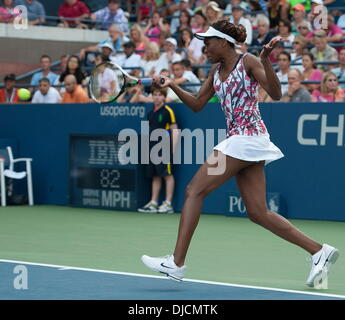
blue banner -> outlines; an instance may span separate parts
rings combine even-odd
[[[344,161],[345,157],[344,138],[345,105],[341,103],[324,104],[312,103],[297,104],[269,103],[261,105],[261,111],[272,140],[282,151],[286,155],[283,159],[273,162],[266,167],[267,192],[280,194],[280,200],[284,205],[284,216],[291,218],[335,220],[345,221],[345,197],[344,190],[345,178]],[[86,105],[1,105],[0,110],[1,121],[0,138],[18,142],[18,157],[32,157],[35,204],[69,205],[69,178],[70,174],[69,159],[69,143],[71,135],[115,135],[124,129],[132,129],[141,134],[142,121],[146,120],[146,114],[153,106],[142,104]],[[170,104],[175,112],[179,128],[189,130],[193,133],[205,132],[204,157],[210,152],[225,128],[225,119],[218,103],[209,103],[200,113],[195,113],[182,104]],[[190,164],[174,165],[173,170],[176,181],[174,204],[176,212],[182,209],[184,198],[184,190],[200,165],[195,155]],[[204,203],[203,212],[215,214],[227,214],[229,210],[229,193],[237,190],[234,181],[229,181],[209,196]],[[206,141],[206,129],[214,131],[214,141]],[[198,154],[197,149],[201,143],[194,138],[192,142],[193,153]],[[147,180],[145,188],[151,188],[150,180]]]

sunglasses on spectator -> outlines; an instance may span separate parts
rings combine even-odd
[[[300,42],[296,41],[295,41],[291,44],[300,44]]]
[[[278,61],[288,61],[288,59],[286,58],[279,58]]]
[[[298,29],[308,29],[308,27],[306,26],[299,26]]]

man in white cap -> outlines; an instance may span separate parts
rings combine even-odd
[[[159,75],[159,74],[162,69],[166,69],[170,70],[170,67],[172,63],[179,61],[180,61],[184,58],[181,55],[176,52],[177,44],[177,40],[171,37],[166,39],[164,45],[164,49],[165,53],[162,54],[157,62],[157,65],[155,69],[155,75]]]

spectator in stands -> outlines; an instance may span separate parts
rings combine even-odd
[[[135,7],[137,7],[138,11],[138,15],[137,13],[138,19],[136,20],[140,23],[144,22],[145,23],[147,22],[152,15],[156,10],[156,1],[152,0],[140,0]]]
[[[300,35],[296,35],[293,42],[292,47],[293,45],[293,50],[291,54],[291,63],[293,64],[297,63],[300,65],[293,65],[293,68],[298,69],[302,72],[304,68],[302,64],[302,59],[303,53],[307,52],[308,50],[306,49],[307,45],[307,40],[303,37]]]
[[[113,45],[111,45],[113,44],[109,42],[104,44],[101,47],[101,51],[102,55],[106,56],[109,60],[111,56],[115,54]]]
[[[187,29],[191,29],[191,16],[187,10],[183,10],[180,12],[179,21],[179,25],[175,32],[172,34],[172,38],[173,37],[179,42],[181,41],[182,33],[183,30]]]
[[[61,75],[66,69],[69,56],[65,54],[61,56],[60,59],[60,69],[58,73]]]
[[[124,93],[118,98],[117,102],[120,103],[152,103],[153,101],[151,93],[150,95],[146,94],[146,93],[143,86],[142,85],[138,85],[136,86],[131,88]]]
[[[190,82],[193,83],[199,83],[201,84],[200,80],[197,75],[193,72],[193,69],[191,61],[187,59],[182,59],[181,62],[184,66],[185,67],[185,71],[183,76],[187,79],[190,79]],[[199,91],[200,90],[200,86],[196,86],[196,89],[194,89]],[[190,91],[193,91],[193,89],[192,90]]]
[[[29,25],[39,25],[45,22],[46,15],[44,6],[39,1],[35,0],[16,0],[15,2],[15,6],[22,5],[26,7],[28,12],[28,20]]]
[[[327,17],[327,34],[326,38],[328,43],[338,43],[336,44],[344,43],[343,36],[343,32],[341,28],[334,23],[334,18],[332,15],[328,14]],[[339,50],[336,51],[340,51],[340,46],[339,48],[338,46]]]
[[[151,42],[155,42],[159,44],[160,42],[160,36],[163,28],[162,27],[162,19],[159,13],[157,12],[155,12],[147,25],[144,29],[144,34],[148,37]]]
[[[66,91],[63,97],[62,102],[63,103],[88,103],[90,99],[89,99],[87,94],[80,84],[78,84],[75,75],[71,74],[68,74],[64,79],[64,84]]]
[[[192,58],[195,57],[190,55],[189,56],[189,60],[193,66],[204,66],[207,62],[207,58],[205,54],[205,47],[203,46],[201,50],[201,56],[197,59]],[[195,68],[194,68],[197,75],[200,80],[203,81],[207,78],[207,68],[199,67]]]
[[[218,3],[214,1],[210,1],[203,10],[203,13],[206,17],[209,24],[210,25],[213,23],[217,22],[223,15],[223,10],[220,8]]]
[[[155,71],[155,75],[159,75],[162,69],[166,69],[169,70],[172,63],[179,61],[180,61],[184,58],[181,55],[176,52],[177,44],[177,40],[171,37],[167,39],[166,40],[164,46],[164,51],[165,51],[160,57],[157,63],[156,69]]]
[[[281,20],[278,25],[278,36],[279,36],[283,38],[283,41],[282,41],[285,47],[291,47],[294,39],[294,34],[292,33],[292,29],[290,21],[286,20]],[[287,48],[286,48],[286,50],[292,50]]]
[[[115,92],[120,92],[119,84],[117,80],[117,75],[112,69],[107,67],[107,65],[102,63],[109,61],[109,58],[105,56],[100,53],[97,53],[95,59],[95,63],[98,67],[97,83],[98,91],[95,95],[100,101],[109,101],[110,96]]]
[[[149,42],[146,48],[144,56],[143,56],[141,61],[142,65],[142,67],[144,70],[144,76],[147,77],[153,77],[155,74],[156,67],[159,59],[160,57],[160,50],[158,44],[153,42]]]
[[[268,15],[270,23],[270,29],[278,31],[279,22],[283,19],[287,19],[286,12],[282,3],[278,0],[268,0]]]
[[[339,18],[337,21],[337,26],[338,26],[343,30],[345,31],[345,14],[343,11],[343,13]]]
[[[181,36],[179,41],[178,42],[178,48],[181,50],[185,57],[187,56],[187,53],[192,40],[194,37],[191,29],[187,28],[181,30]]]
[[[18,91],[19,90],[15,88],[16,84],[16,76],[13,74],[9,74],[5,76],[4,81],[4,88],[0,90],[0,103],[15,103],[19,102]]]
[[[143,30],[139,24],[135,24],[131,27],[130,32],[130,40],[134,43],[136,47],[135,49],[136,53],[142,57],[144,56],[145,50],[147,46],[150,42],[149,40],[144,34]]]
[[[20,14],[20,12],[18,9],[14,7],[14,0],[2,0],[2,5],[0,8],[0,22],[3,23],[13,23],[14,18]]]
[[[345,47],[342,47],[340,51],[338,57],[339,55],[338,61],[339,59],[340,66],[331,70],[337,77],[338,81],[344,82],[339,84],[342,89],[345,89]]]
[[[228,4],[227,2],[224,12],[224,15],[229,16],[231,15],[232,11],[232,6],[242,5],[245,10],[250,10],[250,6],[246,1],[236,0],[228,0]]]
[[[344,102],[345,94],[343,89],[339,88],[339,85],[337,77],[333,72],[326,72],[322,80],[320,92],[319,90],[314,90],[312,94],[312,101],[317,102]]]
[[[185,50],[185,57],[193,62],[193,64],[198,64],[198,60],[201,58],[202,54],[202,49],[204,46],[204,42],[201,40],[195,37],[193,37],[193,32],[189,29],[185,29],[182,33],[182,42],[184,42],[184,46],[183,47]]]
[[[82,69],[80,60],[77,55],[73,55],[68,58],[67,65],[65,72],[63,72],[59,78],[59,85],[63,84],[65,82],[65,78],[69,75],[74,75],[75,78],[78,85],[81,85],[86,84],[86,75],[84,71]]]
[[[297,35],[301,35],[302,36],[306,39],[308,45],[309,44],[310,44],[314,35],[312,31],[312,28],[310,22],[306,21],[301,21],[297,26],[297,31],[298,31]]]
[[[200,84],[200,81],[195,75],[192,71],[186,71],[185,66],[185,64],[181,61],[179,61],[172,64],[172,71],[173,77],[175,84],[179,85],[183,84],[186,85],[190,83],[196,84],[194,83]],[[184,86],[184,89],[189,92],[193,93],[197,93],[199,91],[200,87],[201,86]]]
[[[311,100],[311,96],[309,92],[305,89],[301,83],[302,76],[300,71],[297,69],[291,69],[288,73],[288,88],[287,92],[283,95],[282,100],[284,102],[310,102]]]
[[[90,16],[90,11],[84,2],[77,0],[65,0],[64,4],[61,4],[58,11],[58,15],[61,19],[61,23],[58,25],[61,27],[70,28],[68,27],[74,28],[78,28],[87,29],[87,25],[80,20],[84,19],[88,19]],[[75,19],[73,20],[67,20],[62,18]]]
[[[46,103],[60,103],[61,101],[61,97],[59,93],[55,88],[51,87],[50,82],[48,78],[43,78],[39,80],[39,90],[36,91],[32,99],[32,103],[39,103],[37,104]]]
[[[126,42],[123,46],[124,54],[114,57],[111,58],[111,60],[118,64],[123,68],[139,68],[137,69],[132,69],[128,71],[128,73],[134,76],[142,76],[140,69],[142,64],[141,60],[141,56],[135,53],[135,45],[133,42],[129,41],[130,42]]]
[[[202,10],[205,16],[206,16],[204,10],[205,12],[205,10],[207,6],[210,1],[211,0],[196,0],[195,5],[194,3],[195,8],[194,10],[195,12],[199,10]]]
[[[326,32],[323,30],[318,30],[314,32],[314,37],[312,43],[313,43],[315,47],[311,49],[310,53],[311,52],[315,58],[317,62],[331,62],[338,61],[338,55],[336,49],[333,48],[327,44]],[[318,65],[318,68],[323,71],[330,70],[332,66],[330,65]]]
[[[179,6],[178,10],[174,12],[173,17],[172,15],[170,27],[171,34],[173,34],[177,31],[180,24],[180,20],[179,18],[182,12],[182,11],[186,10],[189,14],[190,18],[191,17],[194,15],[193,11],[190,7],[189,0],[181,0]]]
[[[236,25],[242,24],[246,29],[247,37],[244,43],[248,46],[250,46],[252,42],[252,38],[253,30],[250,20],[244,17],[244,14],[245,10],[243,6],[244,5],[233,5],[232,8],[232,14],[229,19],[230,22]],[[242,47],[243,51],[247,51],[247,47]]]
[[[249,9],[248,9],[243,5],[247,2],[242,2],[242,6],[244,7],[245,11],[247,10],[251,11],[251,14],[244,16],[249,19],[253,28],[253,32],[257,30],[259,21],[262,18],[266,18],[268,19],[266,14],[267,10],[267,9],[265,1],[259,0],[249,0]]]
[[[206,32],[208,28],[207,18],[206,17],[203,13],[202,10],[197,10],[194,14],[194,22],[192,25],[192,29],[193,33],[199,33]]]
[[[286,51],[284,51],[279,54],[278,59],[279,72],[277,72],[277,76],[281,83],[283,82],[286,84],[281,84],[281,88],[282,94],[283,95],[287,92],[288,88],[288,83],[287,85],[288,79],[288,73],[290,69],[291,58],[290,54]]]
[[[48,78],[51,84],[52,82],[54,85],[59,77],[56,73],[52,72],[51,71],[51,63],[52,61],[50,56],[46,55],[42,55],[40,59],[40,66],[42,70],[41,72],[38,72],[34,74],[31,80],[31,85],[35,87],[39,85],[39,80],[43,78]]]
[[[315,59],[312,53],[307,52],[303,54],[302,59],[302,64],[304,69],[302,73],[303,77],[303,80],[308,81],[321,81],[323,77],[323,74],[321,70],[317,69],[316,65],[315,64]],[[320,84],[306,84],[305,87],[311,92],[316,89],[320,89]]]
[[[306,13],[305,8],[303,4],[298,4],[293,7],[293,11],[292,28],[292,32],[294,33],[298,33],[297,26],[304,21],[308,21],[306,19]]]
[[[92,14],[91,15],[91,19],[96,21],[96,28],[103,30],[107,30],[112,24],[116,24],[121,32],[126,33],[129,31],[128,25],[128,20],[123,10],[120,8],[121,2],[120,0],[108,0],[108,5]]]
[[[260,17],[258,20],[258,26],[257,30],[258,34],[257,38],[252,41],[252,46],[263,46],[269,43],[270,40],[274,37],[272,33],[270,32],[269,25],[270,23],[268,18],[264,16],[265,17]]]
[[[108,31],[109,33],[109,37],[95,45],[82,49],[79,54],[79,58],[83,61],[88,53],[97,52],[101,52],[102,50],[102,46],[107,43],[112,43],[112,44],[114,48],[114,52],[121,50],[121,43],[122,39],[121,37],[121,33],[118,27],[114,24],[109,27]],[[94,58],[94,54],[93,56],[89,55],[87,60],[93,63]]]

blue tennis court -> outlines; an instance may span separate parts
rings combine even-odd
[[[186,279],[182,284],[163,277],[124,273],[102,270],[77,268],[64,266],[36,264],[18,261],[0,260],[0,272],[1,276],[0,299],[7,300],[84,300],[88,299],[97,300],[306,300],[345,299],[345,296],[326,294],[322,294],[322,291],[309,293],[290,290],[246,286]],[[16,289],[17,286],[23,287],[28,289]],[[20,272],[15,268],[19,266]]]

